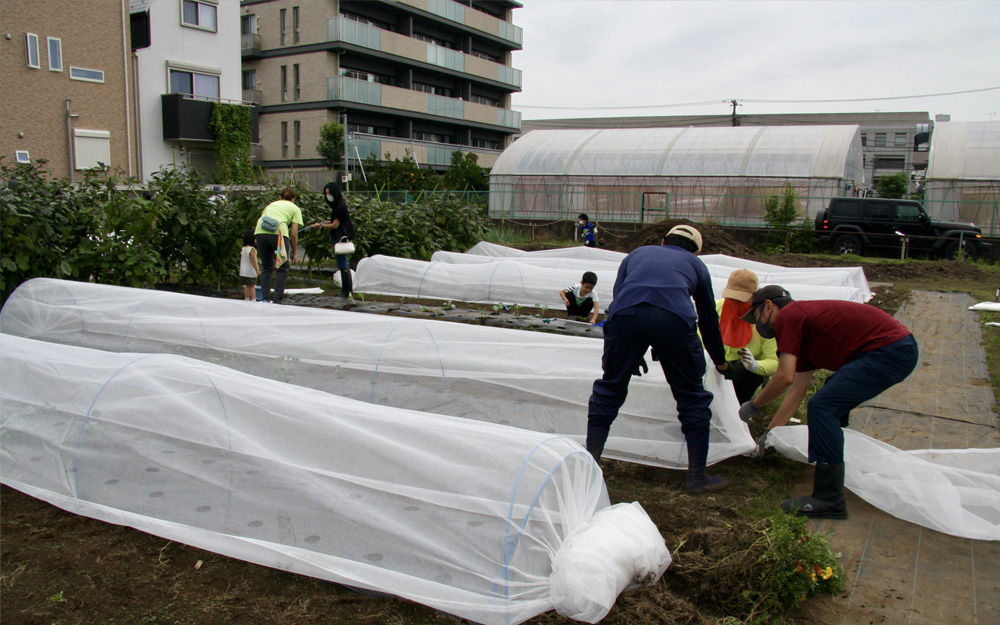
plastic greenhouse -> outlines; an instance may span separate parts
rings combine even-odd
[[[476,622],[499,625],[518,623],[550,609],[589,623],[602,619],[626,585],[659,578],[671,560],[659,531],[637,503],[610,506],[600,468],[583,448],[567,438],[492,424],[366,404],[175,355],[114,353],[4,335],[0,336],[4,375],[1,385],[3,483],[69,511],[140,530],[236,558],[368,590],[391,593]],[[621,555],[607,558],[609,540],[613,546]]]
[[[178,354],[216,363],[240,371],[375,404],[494,422],[584,441],[588,400],[594,380],[601,376],[602,340],[447,322],[297,307],[282,307],[167,292],[35,278],[17,287],[0,312],[0,333],[109,351]],[[642,376],[631,383],[629,395],[612,430],[605,456],[669,468],[686,468],[687,452],[670,391],[660,376]],[[747,427],[737,416],[738,406],[732,385],[709,367],[706,387],[715,395],[708,462],[713,463],[748,452],[755,445]]]
[[[489,208],[492,217],[566,219],[585,211],[592,219],[645,223],[681,217],[700,222],[711,220],[720,223],[761,223],[762,197],[780,193],[787,182],[793,185],[804,215],[811,218],[832,199],[865,182],[859,126],[708,127],[616,129],[534,130],[523,135],[502,153],[491,170]]]
[[[930,215],[943,220],[956,220],[976,223],[982,227],[984,235],[993,236],[1000,235],[1000,147],[1000,122],[948,122],[936,124],[932,135],[930,155],[925,184],[925,205]]]
[[[521,262],[521,258],[500,258],[490,263],[474,262],[470,263],[432,262],[378,255],[361,259],[357,267],[355,287],[357,291],[408,297],[429,298],[491,304],[501,303],[533,307],[563,307],[559,292],[581,280],[583,268],[556,268]],[[849,273],[835,271],[812,270],[808,271],[780,273],[780,284],[790,292],[793,298],[801,300],[834,299],[863,303],[871,295],[852,285]],[[613,300],[613,289],[617,275],[617,266],[604,262],[595,264],[594,272],[598,277],[597,289],[601,309],[606,310]],[[709,266],[715,294],[722,293],[733,267]],[[761,287],[770,281],[762,280]]]

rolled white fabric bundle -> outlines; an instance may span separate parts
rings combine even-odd
[[[672,561],[670,554],[661,535],[642,507],[637,502],[616,504],[600,511],[587,523],[579,526],[567,537],[553,560],[551,582],[551,597],[554,609],[564,617],[595,624],[607,615],[619,594],[628,586],[636,583],[651,584],[659,580]]]

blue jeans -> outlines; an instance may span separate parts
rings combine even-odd
[[[708,436],[710,430],[712,393],[705,389],[702,380],[707,370],[702,345],[694,327],[673,313],[647,304],[642,304],[616,312],[604,325],[603,378],[594,382],[588,410],[588,444],[594,438],[602,448],[611,426],[626,398],[633,371],[651,345],[657,353],[659,362],[677,405],[678,417],[685,435]]]
[[[887,389],[908,377],[915,368],[920,353],[914,337],[910,335],[893,343],[860,355],[828,378],[826,384],[808,401],[809,461],[830,464],[840,464],[844,462],[844,437],[842,429],[848,425],[850,411],[864,402],[877,396]]]
[[[337,265],[338,270],[344,270],[349,269],[349,255],[335,255],[335,258]]]

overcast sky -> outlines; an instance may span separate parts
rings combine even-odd
[[[643,0],[521,0],[523,7],[514,10],[514,23],[524,28],[523,50],[514,53],[514,66],[523,70],[523,90],[513,97],[513,106],[526,120],[565,117],[727,114],[732,108],[725,100],[742,100],[738,113],[921,111],[952,115],[952,121],[1000,121],[1000,1],[812,1],[754,2]],[[987,89],[994,90],[958,95],[871,101],[784,104],[757,102],[751,100],[835,100],[895,97]],[[656,106],[709,102],[698,106]],[[649,107],[645,108],[585,108],[580,107]]]

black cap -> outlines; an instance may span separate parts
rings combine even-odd
[[[597,276],[594,272],[588,271],[582,275],[581,283],[587,283],[591,284],[596,285],[597,281]]]
[[[792,299],[787,290],[780,286],[776,285],[767,285],[757,290],[754,294],[751,300],[751,307],[749,311],[740,318],[751,324],[755,323],[754,313],[755,309],[768,300],[781,299]]]

